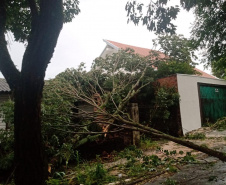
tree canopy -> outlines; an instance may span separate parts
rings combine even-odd
[[[222,79],[226,79],[226,56],[221,57],[218,61],[215,61],[215,62],[211,64],[213,74],[217,77]]]
[[[136,1],[131,1],[127,2],[126,8],[128,19],[128,21],[132,21],[136,26],[140,22],[147,27],[147,29],[154,32],[158,34],[166,33],[175,34],[176,29],[176,25],[172,23],[172,20],[176,19],[178,14],[180,10],[182,8],[188,11],[193,10],[196,17],[192,30],[192,34],[191,39],[193,42],[193,47],[198,48],[205,49],[204,57],[206,63],[214,63],[221,59],[221,58],[225,58],[226,48],[226,32],[225,28],[226,6],[226,2],[223,0],[216,1],[214,0],[181,0],[180,3],[181,7],[175,6],[176,7],[170,6],[169,8],[168,4],[169,0],[158,0],[156,1],[151,1],[148,5],[147,13],[144,13],[144,9],[145,5]]]
[[[186,38],[182,35],[178,35],[174,34],[175,35],[162,35],[158,36],[158,38],[154,40],[154,44],[157,48],[158,45],[160,45],[160,51],[164,53],[165,55],[169,57],[168,60],[171,61],[175,61],[183,63],[186,63],[191,65],[195,65],[194,59],[197,59],[197,57],[194,52],[194,47],[193,49],[191,40]]]
[[[32,28],[32,24],[35,22],[32,23],[32,19],[35,20],[34,19],[38,20],[42,13],[42,9],[44,9],[45,3],[44,1],[30,0],[23,0],[19,1],[15,0],[9,0],[7,1],[6,2],[6,31],[10,31],[13,34],[16,41],[24,42],[28,40]],[[80,12],[80,10],[78,6],[80,1],[76,0],[64,0],[63,3],[63,21],[64,23],[71,22],[74,17]]]
[[[194,52],[194,48],[193,48],[190,40],[183,37],[185,36],[181,35],[170,35],[166,34],[168,35],[159,35],[157,39],[153,40],[154,44],[157,47],[159,44],[160,48],[159,50],[165,54],[167,56],[165,60],[160,60],[156,65],[158,69],[156,74],[158,78],[162,78],[168,76],[178,73],[185,74],[195,74],[196,72],[194,69],[194,65],[196,64],[193,60],[197,58]]]

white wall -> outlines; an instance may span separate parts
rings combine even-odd
[[[109,56],[113,54],[114,53],[118,52],[118,50],[115,50],[117,49],[110,47],[112,46],[107,45],[101,54],[100,57],[105,58],[107,56]]]
[[[201,127],[201,121],[200,106],[198,90],[198,83],[214,84],[219,85],[226,85],[226,81],[217,79],[207,78],[202,77],[193,75],[177,74],[178,91],[180,95],[180,107],[181,119],[183,131],[184,134],[189,131],[197,129]]]

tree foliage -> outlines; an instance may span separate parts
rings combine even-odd
[[[128,22],[130,21],[134,22],[135,25],[138,25],[139,22],[142,22],[143,25],[146,25],[148,30],[153,31],[159,34],[162,33],[175,33],[176,27],[175,25],[171,23],[171,20],[175,19],[179,11],[179,7],[175,7],[171,6],[172,7],[167,7],[167,0],[159,0],[155,1],[150,1],[152,2],[148,5],[147,14],[143,16],[143,9],[145,5],[142,3],[138,3],[135,1],[131,1],[127,2],[125,9],[126,9],[128,18]]]
[[[16,41],[24,42],[27,41],[31,32],[32,24],[32,17],[36,19],[40,16],[42,16],[42,10],[40,9],[42,5],[39,3],[44,3],[36,0],[35,1],[21,0],[22,1],[14,0],[9,0],[7,1],[6,2],[6,12],[7,16],[6,21],[6,31],[10,31],[13,34]],[[63,3],[63,7],[64,21],[65,23],[70,22],[71,22],[74,17],[80,12],[80,10],[78,6],[80,1],[76,0],[64,0]],[[35,13],[36,15],[35,17],[34,15]],[[33,12],[33,16],[32,15]]]
[[[168,63],[164,62],[160,62],[158,65],[157,77],[160,78],[161,78],[176,74],[197,74],[197,73],[194,69],[194,67],[187,63],[180,62],[174,61],[169,61]]]
[[[222,79],[226,79],[226,56],[221,58],[217,61],[215,61],[215,62],[211,64],[213,74],[217,77]]]
[[[96,104],[93,100],[93,94],[100,94],[102,100],[99,102],[102,108],[105,108],[106,111],[115,112],[119,113],[118,106],[125,109],[125,104],[128,104],[130,99],[138,93],[143,87],[149,85],[153,80],[153,74],[154,70],[152,67],[156,62],[158,58],[158,53],[154,52],[146,57],[142,57],[135,53],[130,49],[127,50],[123,50],[118,53],[108,56],[104,59],[105,58],[97,58],[94,62],[89,72],[85,71],[83,64],[76,70],[75,69],[67,70],[65,73],[68,75],[61,74],[58,76],[64,76],[65,79],[70,79],[70,82],[73,87],[74,91],[68,89],[68,93],[78,96],[77,98],[81,100],[86,102],[91,105]]]
[[[197,59],[197,57],[194,52],[194,47],[193,49],[191,40],[186,38],[182,35],[175,35],[177,34],[171,35],[166,35],[168,34],[164,35],[160,35],[157,39],[154,40],[154,44],[157,48],[158,44],[160,47],[160,51],[164,53],[165,55],[169,57],[168,60],[169,61],[176,61],[182,63],[187,63],[191,65],[195,65],[194,59]]]
[[[158,60],[154,57],[140,57],[129,50],[129,52],[121,50],[119,53],[116,53],[104,59],[100,58],[95,61],[91,70],[85,75],[80,76],[79,73],[84,72],[84,70],[80,71],[68,70],[69,74],[72,74],[75,84],[71,84],[68,89],[63,90],[70,96],[74,97],[79,100],[84,101],[94,107],[93,122],[107,126],[108,134],[110,129],[114,129],[117,131],[121,131],[121,129],[126,129],[140,131],[145,133],[149,133],[156,137],[167,139],[183,145],[203,152],[216,157],[226,162],[225,154],[205,147],[194,144],[194,143],[165,134],[160,131],[144,125],[139,122],[132,119],[129,113],[128,106],[131,101],[134,101],[134,98],[139,95],[142,89],[150,84],[151,81],[147,82],[145,80],[146,75],[149,68],[153,71],[153,66]],[[179,99],[175,89],[168,92],[163,89],[160,89],[157,94],[157,102],[159,102],[163,105],[160,108],[165,111],[165,119],[169,116],[166,109],[177,104]],[[103,81],[99,80],[98,74],[106,75]],[[133,57],[136,57],[139,62],[135,61],[131,63],[129,61],[133,61]],[[86,82],[87,88],[80,84]],[[99,97],[99,101],[95,98],[97,93]],[[82,78],[81,82],[78,80],[78,76]],[[171,100],[167,100],[168,96],[172,98]],[[107,87],[104,82],[108,82]],[[99,85],[103,83],[103,86]],[[126,64],[128,65],[121,65]]]
[[[156,65],[158,69],[156,74],[158,78],[162,78],[168,76],[178,73],[183,74],[196,74],[196,72],[194,69],[194,65],[196,64],[193,60],[197,58],[194,52],[194,48],[192,46],[191,41],[187,39],[182,35],[169,35],[165,34],[167,35],[159,35],[157,39],[153,40],[154,44],[156,47],[160,46],[160,51],[166,55],[166,59],[164,60],[160,60],[157,65]]]
[[[195,6],[195,4],[191,5],[191,7],[194,7],[194,12],[196,16],[195,23],[192,30],[192,39],[195,41],[195,45],[201,48],[207,49],[205,54],[207,59],[207,62],[214,62],[219,60],[223,57],[225,57],[226,49],[226,31],[225,29],[226,25],[225,21],[226,13],[226,2],[223,0],[216,1],[212,0],[207,0],[205,1],[198,1]]]
[[[188,11],[193,10],[196,17],[196,19],[192,29],[192,38],[194,48],[198,48],[205,49],[204,57],[206,62],[211,63],[216,62],[222,58],[225,58],[226,42],[225,20],[226,14],[226,2],[223,0],[216,1],[214,0],[204,0],[206,1],[198,0],[181,0],[180,3],[183,9]],[[147,30],[153,31],[158,34],[167,33],[175,34],[176,26],[172,22],[173,18],[175,20],[180,9],[178,6],[172,7],[168,7],[167,4],[170,0],[158,0],[156,1],[151,1],[148,5],[148,9],[146,15],[142,10],[145,5],[137,3],[137,1],[129,1],[126,6],[127,15],[132,22],[136,25],[140,22],[147,26]]]

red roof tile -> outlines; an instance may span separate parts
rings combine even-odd
[[[120,43],[114,41],[106,40],[107,41],[118,48],[123,49],[124,49],[124,50],[128,48],[133,49],[135,53],[140,55],[143,56],[148,56],[150,53],[150,51],[155,51],[150,49],[138,47],[124,44]],[[156,52],[159,52],[160,56],[158,57],[163,58],[165,57],[165,54],[162,53],[158,51]]]
[[[196,68],[195,69],[198,73],[202,73],[201,74],[200,76],[208,78],[212,78],[217,79],[216,77],[205,72]]]
[[[144,48],[128,45],[120,43],[114,41],[106,40],[106,41],[110,43],[116,47],[120,49],[125,49],[130,48],[134,50],[136,54],[140,54],[141,56],[145,56],[149,55],[150,51],[153,51],[150,49]],[[195,69],[196,71],[202,74],[200,76],[208,78],[212,78],[216,79],[217,78],[203,71],[196,68]],[[164,56],[166,55],[160,52],[158,53],[160,53],[160,57],[162,58],[166,57]]]

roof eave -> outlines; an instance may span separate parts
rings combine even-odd
[[[121,49],[116,46],[112,44],[112,43],[105,39],[102,40],[108,45],[117,50],[119,50]]]

